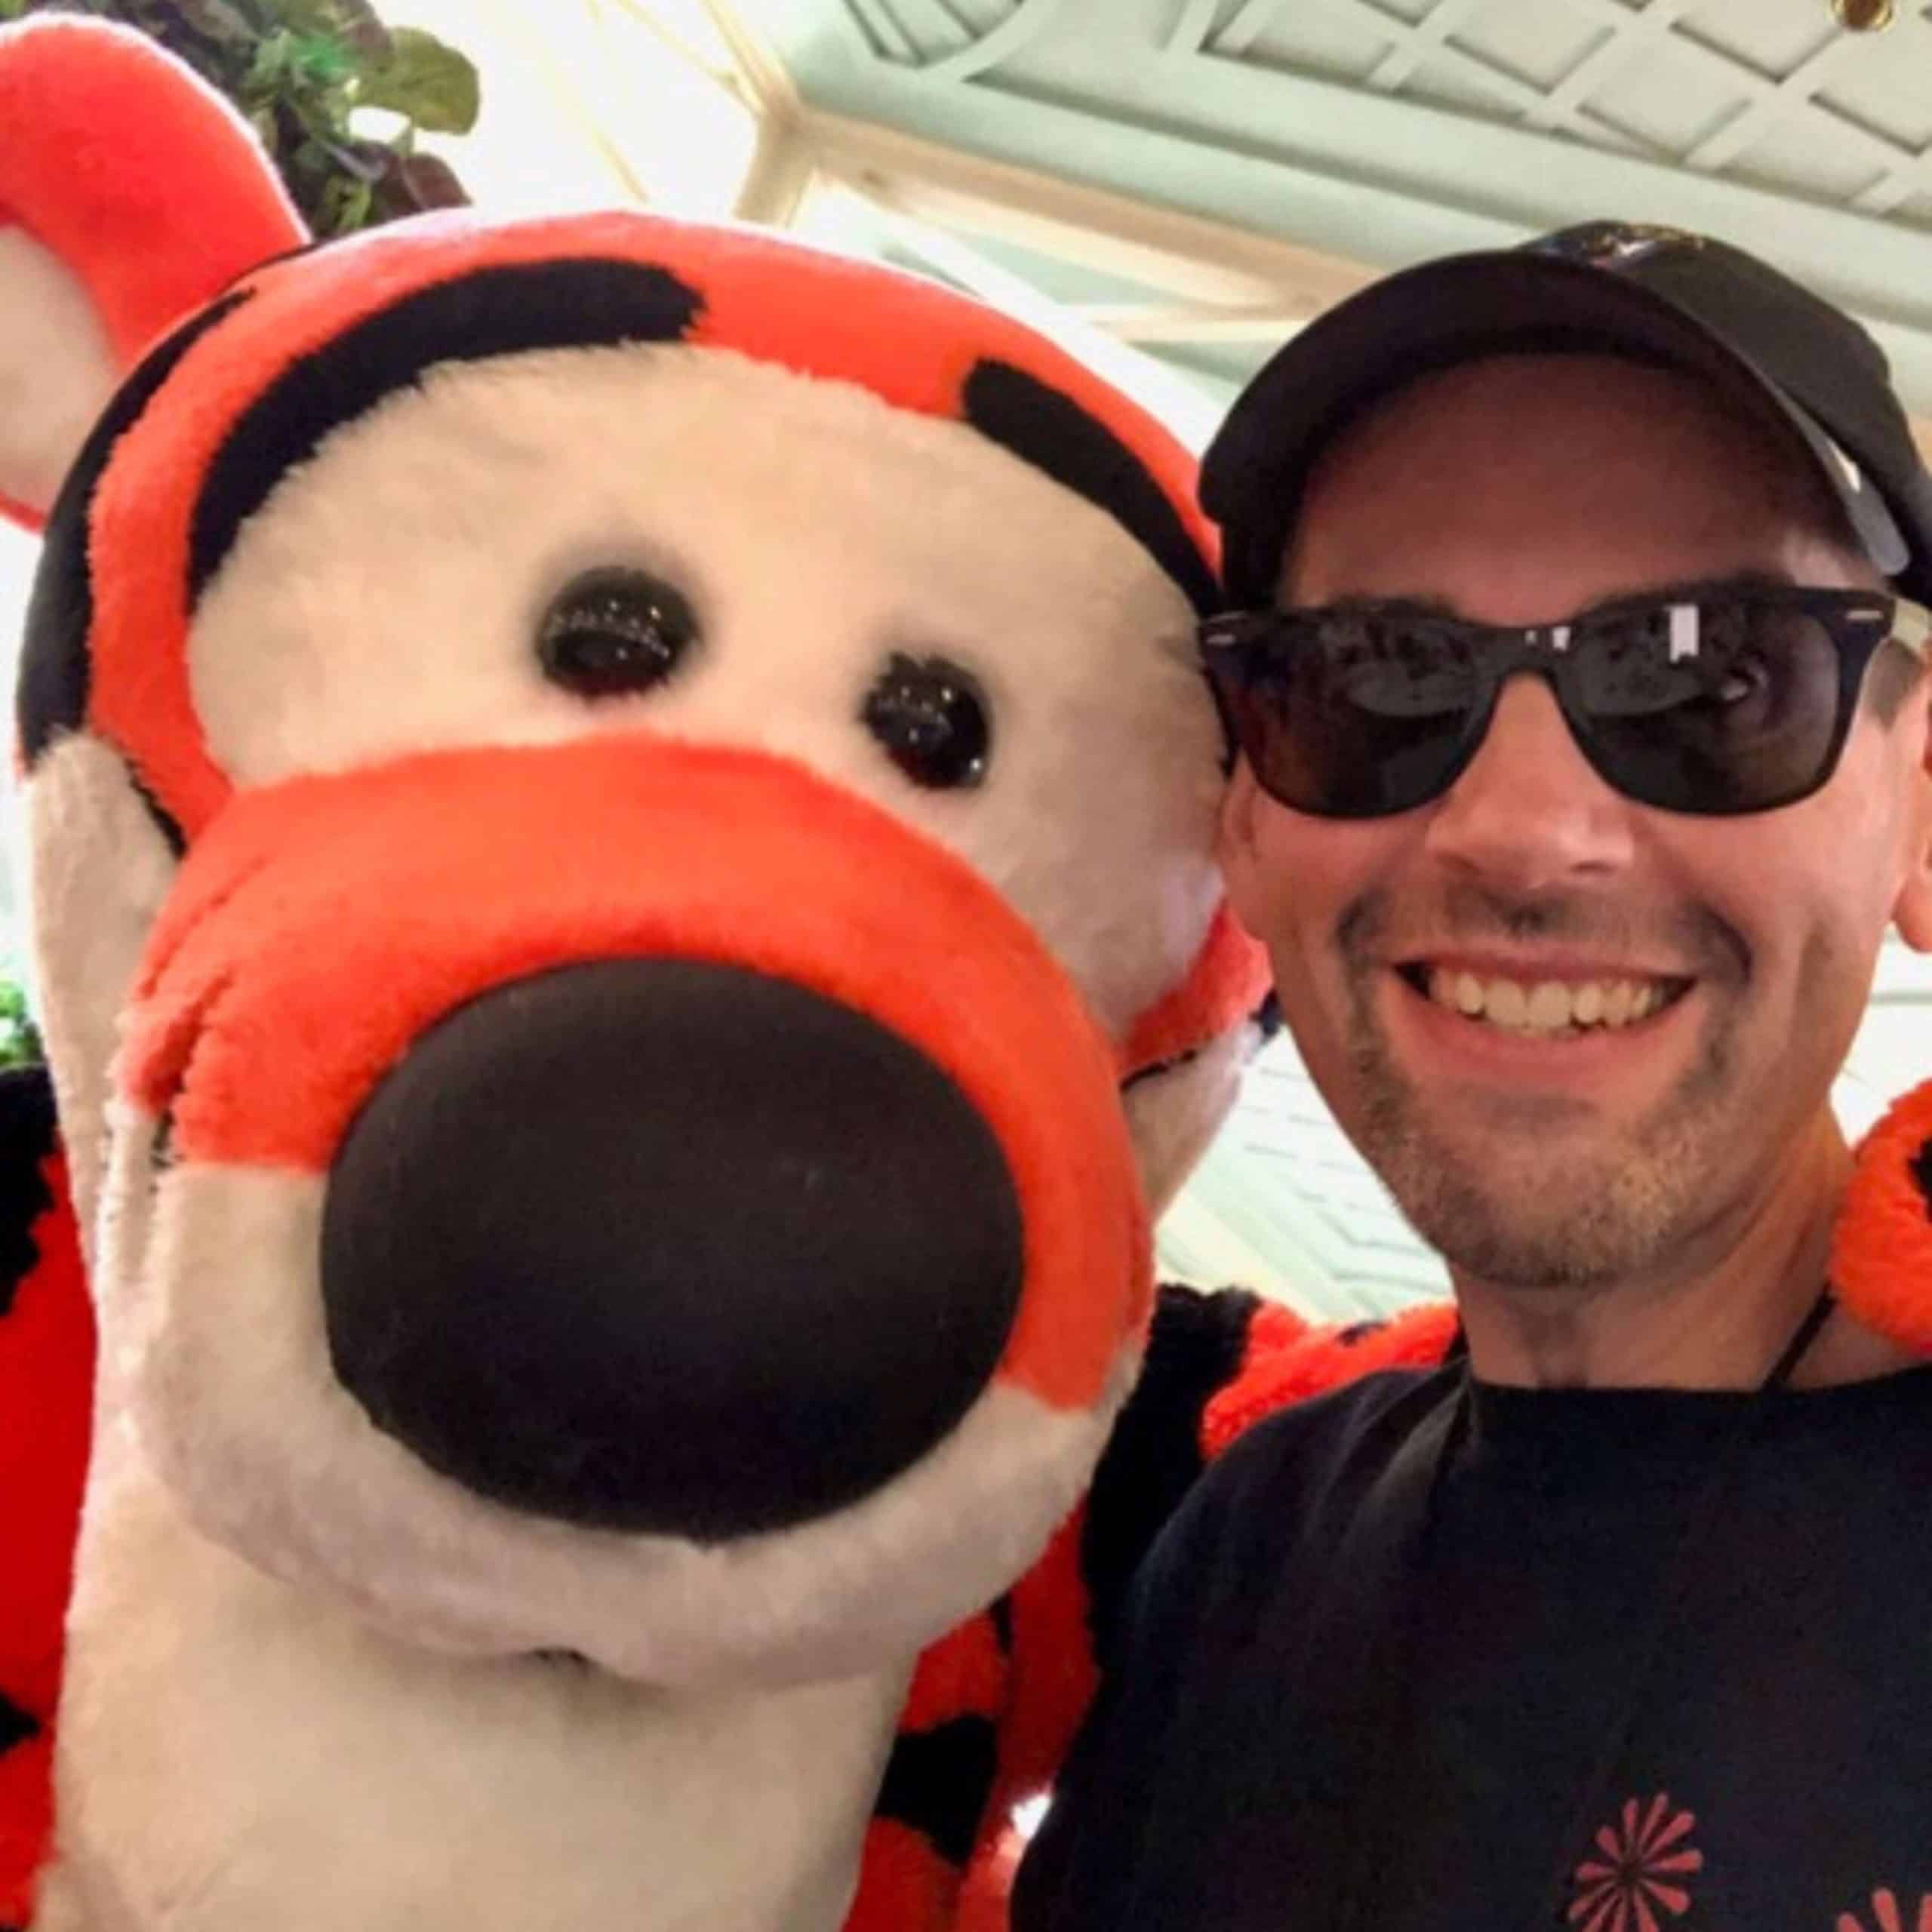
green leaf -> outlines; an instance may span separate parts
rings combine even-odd
[[[29,1009],[24,991],[19,984],[9,980],[0,980],[0,1068],[41,1063],[45,1058],[44,1048]]]
[[[345,44],[333,35],[291,35],[288,59],[290,72],[306,84],[324,88],[333,87],[355,75],[358,63]]]
[[[318,36],[337,34],[341,27],[343,8],[334,0],[279,0],[278,14],[281,23],[300,35]]]
[[[168,0],[168,4],[156,11],[177,17],[180,24],[216,42],[229,42],[243,48],[260,38],[261,29],[229,0]]]
[[[288,72],[296,42],[292,34],[282,29],[264,38],[255,46],[247,76],[248,84],[272,94],[280,91],[280,84]]]
[[[374,183],[339,175],[329,180],[323,199],[323,217],[318,226],[326,235],[337,236],[352,233],[368,225],[375,192]]]
[[[343,139],[316,137],[312,144],[336,170],[357,181],[371,184],[384,177],[392,165],[392,151],[382,143],[355,137]]]
[[[426,131],[445,134],[466,134],[473,128],[480,109],[480,85],[476,70],[469,59],[424,30],[405,27],[391,29],[389,57],[365,68],[355,91],[358,105],[386,109],[407,115]]]

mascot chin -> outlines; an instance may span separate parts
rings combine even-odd
[[[1439,1354],[1446,1312],[1334,1337],[1244,1296],[1152,1293],[1149,1224],[1225,1112],[1263,987],[1210,863],[1226,747],[1190,642],[1215,583],[1186,456],[1155,424],[1049,344],[944,290],[758,234],[620,214],[501,226],[441,216],[312,248],[245,127],[151,44],[91,20],[45,17],[0,32],[0,495],[45,540],[22,656],[18,718],[35,980],[52,1073],[0,1095],[0,1921],[56,1932],[930,1932],[955,1923],[1017,1798],[1047,1782],[1089,1697],[1119,1586],[1201,1461],[1256,1414],[1363,1367]],[[1912,1153],[1901,1140],[1879,1177],[1907,1230]]]

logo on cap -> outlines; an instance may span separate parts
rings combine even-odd
[[[1820,430],[1820,439],[1837,466],[1847,488],[1855,495],[1865,488],[1862,471],[1850,456],[1834,439]]]
[[[1704,245],[1703,238],[1677,229],[1651,224],[1598,221],[1568,228],[1529,245],[1530,250],[1604,269],[1623,269],[1662,253],[1700,251]]]

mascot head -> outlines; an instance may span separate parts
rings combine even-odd
[[[442,216],[311,248],[245,128],[222,103],[142,39],[88,21],[41,20],[0,36],[0,494],[45,531],[20,682],[35,974],[91,1263],[103,1361],[96,1455],[136,1457],[208,1538],[409,1639],[475,1654],[561,1649],[649,1681],[831,1672],[919,1644],[1004,1587],[1073,1503],[1134,1369],[1149,1296],[1149,1222],[1223,1113],[1260,987],[1255,952],[1226,916],[1209,854],[1226,749],[1190,638],[1214,582],[1184,454],[1155,424],[1049,344],[945,290],[759,235],[625,214],[500,226]]]

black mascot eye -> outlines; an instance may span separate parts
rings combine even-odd
[[[546,678],[567,691],[591,700],[640,693],[658,685],[672,673],[699,638],[699,623],[688,599],[675,587],[643,571],[617,566],[593,569],[572,580],[552,602],[541,623],[537,651]]]
[[[867,694],[861,712],[862,721],[904,773],[916,784],[931,789],[966,789],[978,786],[986,776],[991,737],[986,700],[973,675],[942,657],[918,659],[896,653]]]

